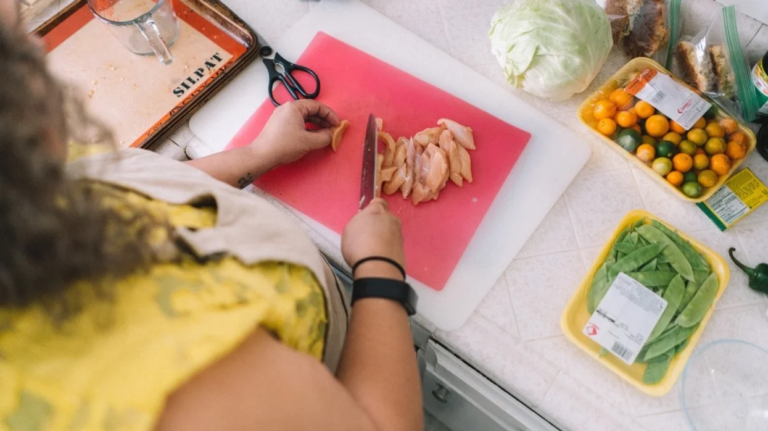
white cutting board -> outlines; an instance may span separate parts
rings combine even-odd
[[[409,280],[419,295],[418,313],[441,329],[450,331],[462,326],[589,158],[590,150],[574,133],[484,77],[357,0],[338,0],[322,2],[270,46],[291,61],[298,58],[318,31],[322,31],[442,89],[531,134],[532,138],[493,203],[443,290],[438,293],[415,280]],[[258,59],[191,118],[190,126],[195,135],[217,150],[224,148],[240,128],[267,97],[267,74],[265,66]],[[323,237],[336,246],[340,247],[340,236],[306,216],[295,212]]]

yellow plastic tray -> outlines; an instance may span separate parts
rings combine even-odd
[[[715,305],[726,289],[730,276],[730,270],[725,260],[720,255],[646,211],[633,210],[623,218],[578,288],[566,307],[561,318],[561,327],[567,338],[591,356],[606,366],[622,378],[646,394],[654,396],[663,396],[671,390],[684,368],[711,316]],[[688,241],[708,262],[719,281],[719,288],[713,305],[704,317],[698,330],[693,334],[687,347],[672,359],[668,372],[662,381],[654,385],[647,385],[641,380],[647,365],[638,363],[629,365],[610,353],[603,356],[598,356],[602,347],[581,332],[591,316],[587,310],[587,297],[593,276],[605,260],[613,244],[622,230],[632,225],[643,218],[648,221],[655,220],[676,231],[684,239]]]
[[[672,185],[663,177],[658,174],[648,165],[640,160],[633,154],[626,151],[608,137],[600,133],[596,129],[597,120],[591,115],[594,105],[598,100],[605,99],[614,90],[620,87],[624,88],[630,80],[630,76],[649,68],[671,76],[676,81],[695,92],[700,93],[677,78],[655,61],[641,56],[630,61],[609,79],[595,92],[588,97],[578,110],[578,118],[606,143],[612,148],[638,167],[673,194],[684,200],[696,203],[706,200],[713,195],[738,168],[754,149],[756,145],[756,138],[753,132],[741,122],[737,121],[740,130],[747,137],[748,151],[744,158],[734,161],[733,165],[728,174],[720,177],[718,182],[712,187],[706,189],[700,198],[691,198],[683,194],[681,190]],[[732,118],[721,109],[718,109],[717,119]],[[703,98],[714,105],[710,99],[702,94]]]

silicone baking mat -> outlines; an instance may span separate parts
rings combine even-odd
[[[141,147],[150,148],[160,142],[181,122],[185,120],[206,100],[256,56],[258,43],[254,32],[221,3],[214,0],[171,0],[179,21],[179,36],[170,48],[175,60],[169,65],[164,65],[154,56],[141,56],[128,51],[112,33],[108,27],[93,16],[85,0],[74,3],[38,30],[47,47],[49,68],[60,81],[84,101],[88,112],[111,129],[118,147]]]

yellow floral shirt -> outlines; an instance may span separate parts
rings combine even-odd
[[[0,430],[31,431],[151,430],[162,411],[167,396],[195,374],[230,352],[258,326],[268,329],[288,346],[322,359],[327,319],[323,289],[308,269],[283,263],[266,263],[247,267],[231,256],[202,263],[187,254],[180,262],[156,264],[149,270],[114,282],[112,299],[107,301],[91,297],[82,286],[73,286],[73,292],[82,294],[83,309],[63,322],[54,322],[40,305],[14,311],[0,308]],[[170,204],[152,200],[136,193],[121,191],[123,198],[105,204],[122,205],[126,210],[139,205],[154,214],[162,214],[175,226],[202,229],[214,226],[216,218],[216,209]]]

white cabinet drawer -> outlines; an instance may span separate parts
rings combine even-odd
[[[422,377],[424,408],[453,431],[559,431],[555,427],[526,406],[465,363],[446,349],[430,340],[424,349],[419,352]]]

